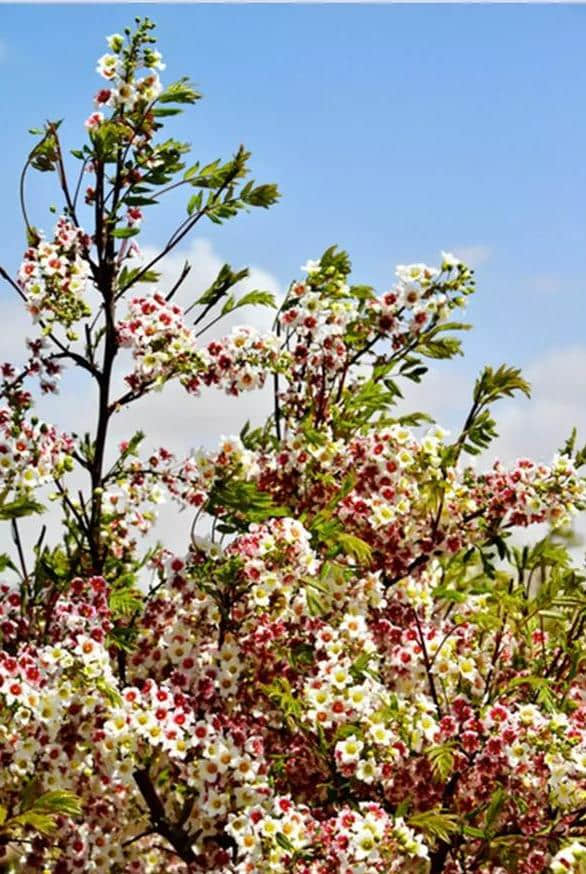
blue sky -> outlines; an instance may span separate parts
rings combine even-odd
[[[160,47],[168,64],[164,82],[189,73],[206,97],[169,129],[192,142],[195,156],[206,160],[229,155],[241,141],[252,150],[255,178],[279,183],[284,197],[274,209],[239,218],[218,230],[211,226],[200,231],[220,257],[237,266],[252,263],[271,273],[282,287],[298,274],[300,265],[334,242],[350,250],[357,280],[385,290],[392,283],[394,264],[423,260],[433,263],[442,247],[470,255],[477,266],[478,292],[466,315],[476,327],[465,339],[466,359],[452,371],[468,377],[485,364],[506,361],[535,369],[550,354],[585,351],[586,233],[584,214],[586,187],[586,66],[583,60],[586,7],[575,5],[172,5],[168,4],[32,5],[2,5],[0,31],[3,107],[0,143],[3,208],[0,215],[0,262],[15,268],[22,249],[22,233],[17,217],[17,176],[30,138],[25,131],[48,117],[65,119],[63,130],[72,147],[78,144],[100,80],[95,73],[95,59],[106,50],[103,37],[146,13],[157,22]],[[175,202],[145,224],[144,242],[160,244],[182,204]],[[42,204],[50,198],[46,178],[35,193],[34,219],[40,225],[53,224]]]

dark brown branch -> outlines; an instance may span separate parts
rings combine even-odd
[[[191,270],[191,266],[187,260],[183,267],[180,275],[178,279],[175,284],[166,296],[165,300],[168,302],[171,300],[187,277]]]
[[[135,770],[133,775],[137,786],[149,810],[153,830],[168,841],[180,858],[188,864],[195,862],[196,857],[192,847],[193,838],[181,827],[169,822],[166,816],[164,807],[154,787],[147,767]]]

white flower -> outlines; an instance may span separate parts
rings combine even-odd
[[[371,783],[378,777],[379,769],[374,759],[369,759],[366,761],[360,761],[356,770],[356,777],[360,780],[366,783]]]
[[[453,254],[449,252],[441,251],[442,263],[442,270],[449,270],[453,269],[457,267],[463,263],[460,258]]]
[[[336,745],[335,752],[337,756],[342,764],[351,764],[359,760],[360,754],[365,744],[354,735],[350,735],[345,741],[339,741]]]
[[[118,61],[116,55],[106,54],[98,59],[96,71],[104,78],[110,80],[116,77]]]

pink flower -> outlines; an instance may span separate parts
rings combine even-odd
[[[99,112],[94,112],[87,118],[84,124],[87,129],[91,130],[99,126],[103,122],[104,118],[103,113]]]

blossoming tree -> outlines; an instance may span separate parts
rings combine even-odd
[[[186,166],[187,144],[161,137],[164,122],[200,97],[186,79],[162,86],[150,20],[108,39],[110,51],[97,64],[106,86],[97,92],[83,147],[71,153],[81,167],[71,183],[57,123],[46,123],[26,162],[21,189],[27,246],[18,276],[1,273],[31,314],[35,327],[22,365],[1,365],[0,516],[12,529],[15,554],[3,556],[0,603],[0,864],[5,872],[215,872],[219,874],[534,874],[583,870],[586,853],[586,580],[553,533],[529,547],[514,546],[513,531],[544,521],[557,530],[585,503],[586,487],[576,471],[585,459],[572,437],[548,466],[525,459],[478,474],[466,461],[496,436],[490,408],[498,398],[529,390],[517,369],[487,367],[477,380],[468,417],[454,440],[420,413],[400,417],[394,408],[404,382],[421,380],[427,358],[449,358],[459,351],[457,311],[474,288],[472,270],[446,253],[437,269],[419,264],[397,268],[397,280],[385,294],[351,282],[348,256],[333,247],[305,267],[306,278],[293,282],[277,309],[272,331],[237,328],[221,340],[200,339],[210,325],[242,305],[276,305],[263,290],[239,297],[238,283],[247,273],[226,266],[199,300],[178,305],[188,266],[172,287],[161,287],[158,264],[204,219],[220,223],[249,208],[270,206],[277,198],[276,186],[246,181],[249,154],[241,147],[230,161]],[[116,412],[174,379],[193,397],[206,385],[233,395],[269,384],[274,390],[274,411],[264,426],[222,441],[217,450],[178,459],[168,447],[143,449],[143,434],[130,434],[109,465],[108,432]],[[93,437],[62,433],[33,416],[30,386],[54,393],[62,365],[80,368],[97,389],[97,426]],[[141,260],[136,242],[143,214],[177,187],[188,191],[187,214],[157,256]],[[163,494],[194,513],[192,536],[182,555],[140,545]],[[24,192],[28,170],[55,174],[64,213],[47,237],[30,222]],[[49,546],[43,530],[29,555],[20,536],[19,518],[42,513],[40,488],[49,485],[63,513],[62,541]],[[116,397],[113,380],[123,348],[132,364],[123,394]],[[85,491],[73,487],[76,469],[88,477]]]

